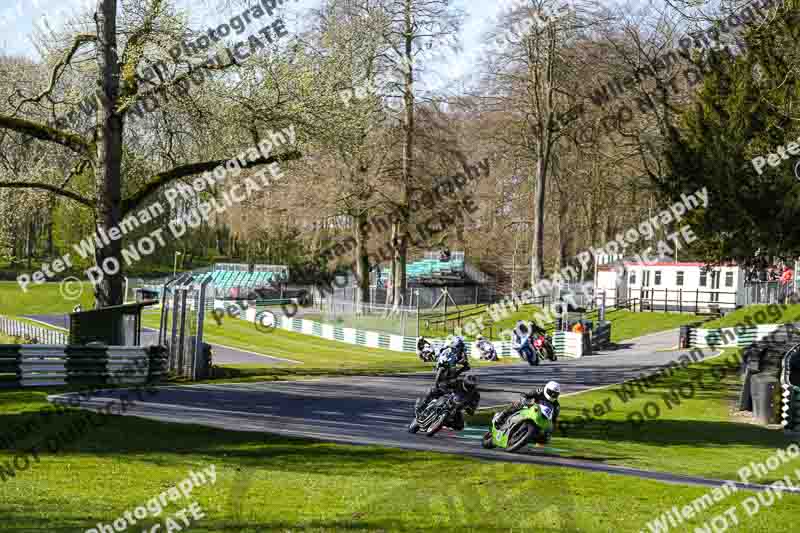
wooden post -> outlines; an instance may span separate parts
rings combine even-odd
[[[679,291],[679,312],[683,313],[682,312],[682,288],[680,288]]]
[[[699,311],[699,289],[697,289],[696,292],[695,312],[696,313],[700,312]]]

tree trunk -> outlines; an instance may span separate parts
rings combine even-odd
[[[558,219],[558,227],[559,249],[557,270],[560,271],[567,266],[569,259],[568,253],[570,241],[569,225],[567,221],[568,213],[569,209],[568,196],[565,192],[559,191]]]
[[[109,230],[119,225],[121,212],[121,172],[123,116],[117,112],[120,78],[121,74],[118,55],[116,34],[117,0],[98,0],[95,17],[98,41],[96,58],[101,78],[102,97],[98,99],[97,159],[95,164],[96,188],[96,225],[98,232],[108,234]],[[104,272],[95,292],[96,308],[123,304],[123,280],[121,254],[121,240],[109,239],[110,243],[95,250],[97,266]]]
[[[403,124],[404,136],[402,170],[402,204],[401,208],[402,216],[400,221],[392,225],[392,241],[395,245],[393,253],[397,267],[394,273],[394,307],[399,306],[402,302],[402,296],[406,292],[407,284],[406,273],[407,253],[408,203],[409,205],[408,191],[412,176],[414,128],[414,106],[413,37],[414,32],[412,14],[412,6],[413,0],[405,0],[404,23],[405,27],[404,72],[404,117]]]
[[[531,287],[535,286],[538,282],[544,278],[544,251],[543,247],[544,243],[545,194],[546,178],[546,162],[543,157],[539,157],[537,162],[534,201],[534,218],[532,248],[531,259]]]
[[[55,198],[53,197],[51,200],[48,211],[49,213],[47,228],[47,246],[48,258],[54,258],[54,252],[53,233],[55,212],[56,206]]]
[[[366,232],[368,221],[366,210],[362,210],[355,219],[354,234],[356,242],[355,252],[356,273],[358,284],[358,289],[356,293],[356,304],[358,313],[362,313],[362,304],[369,301],[369,263],[367,245],[368,236]]]

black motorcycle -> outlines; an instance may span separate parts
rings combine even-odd
[[[451,392],[440,397],[430,402],[422,409],[409,426],[408,431],[413,434],[422,431],[430,437],[436,434],[442,427],[451,425],[460,408],[457,393]]]

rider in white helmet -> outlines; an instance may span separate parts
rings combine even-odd
[[[495,421],[496,427],[500,427],[510,415],[525,407],[529,407],[534,402],[546,401],[552,405],[554,409],[552,421],[554,429],[557,424],[557,419],[560,412],[560,405],[559,401],[560,391],[560,383],[553,381],[549,381],[543,388],[539,387],[534,388],[527,394],[523,394],[521,400],[511,404],[511,406],[499,414]]]

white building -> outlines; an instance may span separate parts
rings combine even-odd
[[[607,305],[615,305],[617,301],[621,303],[635,299],[641,303],[643,309],[708,312],[713,309],[732,310],[744,304],[745,296],[745,270],[734,263],[706,268],[705,263],[695,262],[676,262],[669,260],[660,260],[650,263],[630,262],[624,261],[598,266],[596,285],[598,299],[605,295]]]

